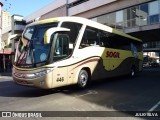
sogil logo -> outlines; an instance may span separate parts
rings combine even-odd
[[[107,51],[106,53],[106,57],[109,58],[120,58],[120,53],[119,52]]]

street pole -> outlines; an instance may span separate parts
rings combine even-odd
[[[1,15],[2,11],[2,8],[3,4],[1,0],[0,1],[0,51],[2,48],[1,44],[2,40],[1,41],[2,38],[2,13]]]
[[[5,60],[5,52],[4,51],[5,43],[3,42],[0,43],[1,45],[1,47],[3,51],[3,65],[4,73],[6,69]]]
[[[4,46],[3,49],[3,61],[4,73],[6,69],[5,63],[5,59],[4,50]]]

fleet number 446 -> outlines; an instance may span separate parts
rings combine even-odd
[[[60,77],[59,79],[58,77],[56,81],[59,82],[63,82],[64,81],[64,77]]]

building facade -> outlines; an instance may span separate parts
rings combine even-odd
[[[7,40],[8,38],[11,34],[5,30],[8,30],[8,28],[10,32],[11,26],[11,18],[10,13],[11,12],[2,10],[2,38],[1,36],[2,40],[0,40],[4,43],[4,47],[8,45],[6,44],[9,44]]]
[[[6,11],[2,10],[2,29],[4,29],[11,26],[11,16],[9,11]]]
[[[24,18],[25,19],[27,23],[33,22],[37,17],[41,20],[48,18],[63,16],[76,16],[83,17],[108,25],[117,29],[122,30],[127,33],[134,33],[144,31],[159,29],[160,17],[160,0],[61,0],[61,3],[57,0],[51,4],[43,8]],[[145,37],[141,36],[138,34],[135,35],[138,37],[144,39],[145,42],[156,41],[155,38],[153,41],[153,37]],[[158,32],[154,30],[155,34]],[[157,36],[159,40],[159,38],[157,35],[156,38]]]
[[[9,26],[4,28],[3,30],[2,28],[2,38],[1,36],[2,40],[1,40],[2,42],[4,47],[0,51],[0,55],[1,59],[3,57],[4,60],[0,59],[0,63],[3,63],[1,64],[0,65],[0,71],[4,71],[7,70],[8,66],[7,68],[8,63],[13,63],[14,60],[15,50],[16,47],[20,37],[26,25],[26,23],[23,19],[23,16],[19,15],[12,15],[11,18],[10,24]]]
[[[57,0],[51,4],[47,6],[46,6],[39,10],[24,18],[25,19],[27,23],[33,22],[36,18],[39,18],[40,20],[48,18],[63,16],[76,16],[83,17],[108,25],[117,29],[122,30],[127,33],[132,34],[135,36],[144,40],[144,42],[148,42],[159,41],[160,37],[156,34],[159,32],[160,24],[160,0],[61,0],[61,2]],[[154,34],[155,38],[151,36],[149,36],[150,34]],[[145,36],[141,34],[142,33],[146,34],[145,35]]]

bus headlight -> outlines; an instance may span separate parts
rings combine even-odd
[[[25,78],[31,79],[43,76],[52,71],[52,69],[48,69],[48,70],[41,71],[36,73],[31,74],[27,74],[26,73]]]
[[[45,70],[43,71],[42,71],[35,73],[35,76],[40,77],[52,71],[53,70]]]

